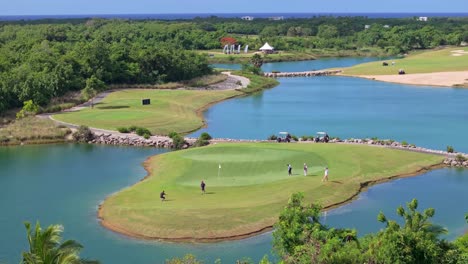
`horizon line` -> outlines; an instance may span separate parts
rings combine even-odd
[[[72,14],[68,13],[62,14],[0,14],[0,16],[45,16],[49,15],[58,16],[66,16],[89,15],[205,15],[228,14],[413,14],[417,13],[436,14],[468,14],[468,12],[457,12],[453,11],[445,12],[436,12],[432,11],[428,12],[424,11],[415,11],[393,12],[376,12],[372,11],[350,12],[321,11],[319,12],[205,12],[194,12],[172,13],[110,13],[82,13]]]

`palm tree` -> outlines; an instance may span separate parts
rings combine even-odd
[[[408,210],[405,210],[401,205],[397,210],[398,215],[404,218],[405,222],[403,229],[410,232],[415,232],[422,231],[432,235],[436,237],[442,234],[446,234],[448,232],[446,228],[436,224],[434,224],[429,220],[434,216],[435,212],[434,208],[429,208],[425,210],[421,213],[417,211],[418,202],[415,198],[411,202],[407,203]],[[392,227],[398,229],[401,227],[394,220],[388,220],[382,212],[378,215],[378,221],[385,223],[387,223],[387,227]]]
[[[31,228],[31,224],[29,222],[25,222],[25,226],[27,231],[27,237],[29,245],[29,252],[22,252],[22,259],[21,263],[26,264],[74,264],[95,263],[99,263],[96,261],[90,261],[81,259],[79,254],[83,246],[73,240],[68,240],[62,243],[61,244],[63,230],[63,226],[59,225],[50,225],[43,231],[38,221],[33,231]]]

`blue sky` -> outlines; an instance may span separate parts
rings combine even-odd
[[[446,12],[468,12],[468,0],[342,0],[93,0],[0,0],[0,15],[40,15],[63,14],[146,14],[169,13],[292,13],[296,12],[307,13],[316,13],[323,12],[327,13],[344,12],[369,12],[384,13],[399,12],[416,13],[425,12],[429,13]]]

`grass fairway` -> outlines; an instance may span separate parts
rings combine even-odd
[[[457,71],[468,71],[468,47],[461,48],[460,46],[456,48],[451,48],[434,51],[429,51],[416,54],[402,59],[386,60],[389,64],[389,66],[382,66],[382,61],[373,62],[361,64],[349,68],[345,68],[343,73],[346,75],[393,75],[398,74],[398,69],[404,69],[407,74],[420,73],[446,72]],[[390,63],[395,60],[395,64],[393,67]],[[464,51],[462,52],[456,52],[458,51]]]
[[[441,163],[443,157],[426,154],[361,145],[325,144],[234,143],[232,144],[220,144],[169,153],[152,157],[145,164],[149,172],[149,177],[133,186],[109,197],[102,205],[99,213],[104,225],[116,231],[137,237],[199,241],[215,239],[226,239],[253,234],[273,225],[282,209],[292,193],[302,191],[309,202],[318,202],[326,206],[346,201],[360,190],[362,182],[377,181],[398,175],[408,175],[428,166]],[[320,182],[326,165],[330,170],[330,181],[326,183]],[[201,179],[206,182],[206,194],[202,195],[199,186]],[[166,190],[168,201],[160,202],[159,192]],[[293,165],[293,176],[287,176],[287,163]],[[304,161],[309,167],[308,175],[304,177],[302,167]]]
[[[210,104],[241,94],[240,92],[232,90],[220,91],[186,90],[139,90],[134,89],[115,92],[110,94],[92,109],[88,108],[75,112],[62,113],[54,116],[54,118],[60,121],[104,129],[115,130],[119,127],[127,127],[133,125],[148,128],[152,133],[160,135],[165,135],[173,131],[181,133],[189,132],[197,129],[203,126],[203,117],[197,113]],[[151,98],[151,105],[142,106],[141,101],[144,98]]]

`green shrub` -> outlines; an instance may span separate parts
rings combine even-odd
[[[467,158],[461,154],[457,154],[455,158],[455,160],[459,162],[463,162],[467,160]]]
[[[117,128],[117,131],[121,133],[129,133],[130,131],[128,128],[124,127],[121,127]]]
[[[294,135],[291,136],[291,137],[294,141],[298,141],[298,137]]]
[[[146,139],[148,139],[152,136],[150,134],[146,133],[142,136]]]
[[[401,144],[402,146],[406,146],[409,144],[405,141],[402,141]]]
[[[168,137],[172,139],[173,137],[178,136],[178,133],[176,132],[170,132],[168,135]]]
[[[193,146],[196,147],[200,147],[204,146],[209,145],[209,141],[207,140],[203,140],[205,139],[198,138],[195,142]]]
[[[209,136],[209,134],[205,132],[201,134],[199,138],[199,139],[206,140],[211,140],[212,138],[210,134]]]
[[[446,148],[448,153],[454,153],[454,149],[453,146],[447,146],[447,148]]]
[[[94,135],[90,129],[86,126],[80,126],[76,132],[72,135],[75,141],[82,142],[88,142],[94,139]]]
[[[145,134],[151,135],[151,133],[147,128],[137,127],[135,131],[137,135],[142,136]]]
[[[173,148],[176,149],[182,149],[183,145],[184,147],[185,142],[184,138],[181,136],[177,134],[172,137],[173,143]]]
[[[131,132],[135,132],[137,128],[138,127],[133,125],[131,126],[127,129]]]
[[[277,136],[275,135],[271,135],[266,139],[271,140],[277,140]]]

